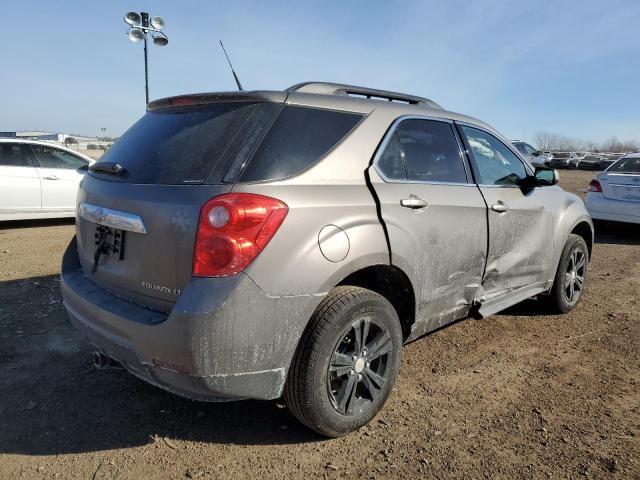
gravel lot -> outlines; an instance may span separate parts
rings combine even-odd
[[[640,228],[608,224],[598,232],[584,300],[572,314],[546,317],[532,300],[486,320],[463,320],[406,346],[399,381],[390,401],[371,425],[350,436],[335,440],[322,439],[299,426],[280,401],[204,404],[182,399],[147,385],[118,368],[99,372],[91,368],[90,348],[70,326],[61,303],[58,274],[61,256],[75,229],[71,222],[8,223],[0,226],[0,479],[33,478],[137,479],[142,478],[279,478],[295,476],[338,478],[424,477],[429,478],[640,478],[640,328],[637,317],[640,304]],[[561,172],[563,188],[577,192],[587,187],[591,172]]]

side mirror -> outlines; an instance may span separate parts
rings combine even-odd
[[[536,151],[532,153],[533,156],[537,156],[536,157],[541,155],[543,153],[540,151]]]
[[[551,168],[543,167],[537,167],[535,171],[536,186],[552,186],[558,184],[559,180],[559,175],[557,170]]]
[[[77,169],[78,172],[81,173],[87,172],[89,168],[89,166],[90,165],[86,164]]]

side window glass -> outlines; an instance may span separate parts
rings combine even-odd
[[[524,143],[526,144],[523,144],[524,148],[524,153],[527,155],[532,155],[538,151],[528,144]]]
[[[517,185],[520,180],[524,179],[528,175],[523,164],[515,154],[503,143],[495,137],[481,130],[472,127],[461,126],[472,152],[478,172],[479,178],[479,183],[487,185]]]
[[[377,167],[387,180],[407,180],[404,158],[404,154],[399,143],[396,132],[394,132],[377,162]]]
[[[33,167],[31,160],[30,154],[27,147],[19,144],[5,143],[0,143],[0,166],[25,167]]]
[[[87,162],[80,158],[67,152],[55,148],[42,145],[30,145],[41,168],[77,169],[86,165],[87,165]]]
[[[362,120],[362,115],[354,113],[312,108],[292,106],[285,106],[266,135],[241,176],[240,181],[247,182],[281,179],[295,175],[315,164],[347,135]]]
[[[458,183],[467,183],[466,173],[455,136],[449,123],[429,120],[411,119],[402,122],[397,129],[396,134],[403,152],[407,171],[407,179],[415,181],[445,182]]]

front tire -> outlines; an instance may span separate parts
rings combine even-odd
[[[286,403],[295,417],[306,426],[327,437],[338,437],[356,430],[368,423],[380,410],[390,394],[398,373],[401,361],[402,335],[400,323],[395,309],[384,297],[367,289],[350,286],[343,286],[333,289],[317,308],[299,345],[290,368],[284,394]]]
[[[546,306],[554,313],[566,313],[574,309],[582,297],[584,290],[589,260],[589,255],[587,245],[584,239],[578,235],[574,234],[570,234],[565,244],[560,260],[553,285],[548,295],[545,299]]]

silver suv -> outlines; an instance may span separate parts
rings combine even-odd
[[[593,238],[592,222],[580,198],[559,188],[555,170],[531,167],[499,133],[480,121],[447,111],[426,98],[339,84],[304,83],[279,92],[263,91],[190,95],[157,100],[148,105],[148,110],[90,170],[79,188],[76,235],[63,257],[62,272],[63,301],[73,324],[98,348],[97,362],[112,358],[143,380],[182,396],[207,401],[284,398],[293,414],[304,424],[325,436],[340,436],[363,426],[373,418],[387,400],[399,370],[402,345],[460,318],[487,316],[536,295],[554,312],[568,312],[582,297]]]
[[[529,144],[525,142],[518,140],[511,141],[512,144],[529,163],[535,167],[542,166],[548,166],[552,156],[541,151],[535,148]]]

